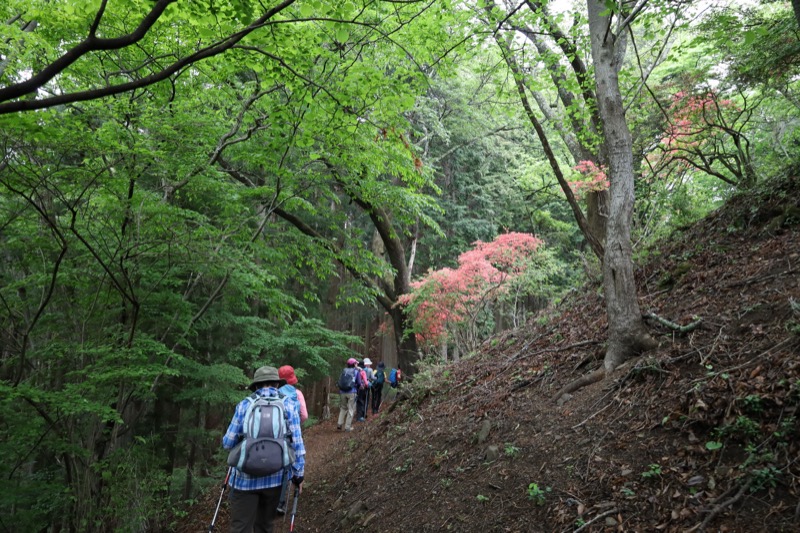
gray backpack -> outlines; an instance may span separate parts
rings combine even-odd
[[[292,464],[294,460],[294,450],[291,444],[291,433],[285,411],[284,396],[264,397],[254,394],[247,398],[250,402],[243,420],[243,439],[229,454],[227,464],[252,477],[262,477],[276,473]]]

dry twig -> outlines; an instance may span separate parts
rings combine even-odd
[[[573,533],[577,533],[585,529],[593,523],[601,519],[618,512],[616,508],[614,508],[600,514],[591,520],[586,522],[581,526],[573,531]]]
[[[710,512],[700,525],[699,532],[705,531],[706,526],[727,507],[732,505],[742,499],[747,491],[754,481],[755,477],[751,477],[739,490],[734,496],[715,506]]]

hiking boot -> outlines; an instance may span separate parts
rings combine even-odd
[[[285,503],[282,503],[277,509],[276,511],[278,515],[284,515],[286,514],[286,510]]]
[[[365,421],[365,418],[363,417],[360,418],[356,421],[363,422]]]
[[[342,430],[342,426],[341,425],[337,425],[337,430],[341,431]]]
[[[345,431],[348,432],[352,432],[352,428],[346,428]]]

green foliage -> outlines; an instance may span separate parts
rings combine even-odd
[[[711,13],[700,28],[702,32],[696,39],[705,41],[711,46],[717,48],[729,62],[730,73],[738,82],[757,86],[762,85],[779,86],[788,82],[792,79],[800,66],[800,45],[796,17],[789,2],[762,2],[762,3],[733,10],[720,10]]]
[[[454,376],[448,370],[448,365],[435,355],[429,355],[421,358],[418,364],[418,368],[412,385],[415,390],[426,391],[431,394],[435,394],[452,384]]]
[[[540,506],[545,504],[547,495],[549,493],[552,491],[551,487],[540,488],[538,484],[534,483],[530,483],[527,488],[527,493],[528,499],[532,500],[536,505]]]
[[[410,470],[413,465],[413,460],[410,458],[406,458],[402,464],[395,467],[394,470],[396,473],[401,474],[406,472]]]
[[[512,443],[505,443],[504,448],[504,454],[509,457],[512,458],[516,457],[520,452],[520,449]]]
[[[764,489],[775,488],[779,482],[781,471],[774,466],[770,465],[763,468],[751,470],[754,481],[750,488],[751,492],[753,492]]]
[[[750,414],[756,415],[762,412],[764,408],[761,396],[754,394],[752,394],[747,396],[741,400],[743,404],[745,411]]]
[[[425,161],[433,166],[436,186],[442,191],[439,200],[444,212],[434,215],[442,233],[425,232],[420,236],[417,261],[419,272],[455,265],[455,258],[479,241],[490,242],[498,235],[509,230],[535,233],[550,243],[549,232],[543,233],[544,225],[534,220],[543,211],[536,205],[532,205],[527,197],[531,179],[528,169],[536,163],[530,134],[523,128],[525,118],[519,114],[516,94],[505,95],[506,73],[496,71],[497,58],[490,49],[475,55],[467,52],[457,77],[431,80],[432,87],[423,98],[419,98],[411,116],[411,122],[428,155]],[[565,225],[572,222],[570,213],[565,211]]]
[[[661,476],[662,472],[661,466],[658,464],[650,464],[648,470],[640,474],[642,478],[649,479],[655,478]]]
[[[756,438],[760,433],[760,424],[756,421],[744,415],[739,415],[732,425],[722,428],[721,433],[724,434],[728,432],[746,439]]]

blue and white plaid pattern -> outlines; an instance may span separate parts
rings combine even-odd
[[[293,476],[304,476],[305,450],[301,432],[301,423],[299,417],[299,407],[295,405],[296,401],[287,396],[284,400],[285,410],[289,423],[289,430],[292,435],[292,443],[295,453],[295,461],[291,468]],[[282,484],[284,473],[280,472],[265,477],[252,477],[234,468],[229,484],[233,489],[248,491],[276,487]],[[245,398],[237,406],[231,422],[222,440],[223,448],[230,450],[242,439],[244,417],[251,400]],[[264,397],[274,397],[279,395],[277,389],[272,387],[263,387],[256,391],[257,395]]]

